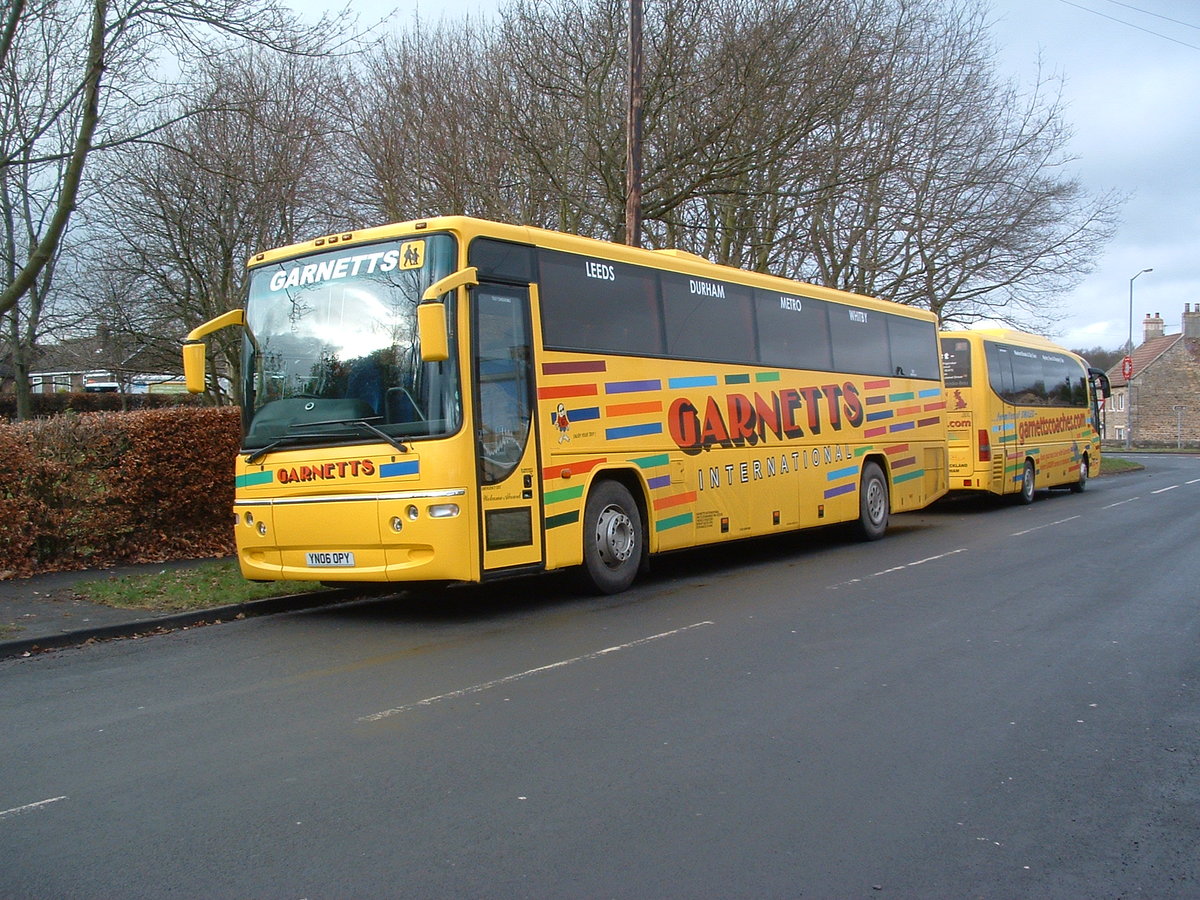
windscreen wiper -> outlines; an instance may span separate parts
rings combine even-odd
[[[355,419],[340,419],[299,423],[293,424],[288,428],[344,425],[360,427],[386,442],[402,453],[408,453],[408,448],[401,442],[372,424],[372,420],[359,418]],[[375,417],[373,421],[379,421],[380,417]],[[307,437],[311,435],[295,435]]]

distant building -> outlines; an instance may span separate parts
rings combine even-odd
[[[180,357],[177,343],[167,340],[150,340],[117,334],[99,326],[94,334],[86,337],[65,339],[55,344],[38,347],[29,376],[32,393],[85,392],[113,392],[140,393],[183,390]],[[11,371],[8,384],[6,390],[11,390]]]
[[[1147,315],[1143,323],[1144,332],[1143,343],[1132,352],[1133,373],[1127,380],[1120,362],[1108,372],[1113,392],[1106,404],[1104,423],[1104,440],[1124,444],[1130,437],[1134,445],[1162,447],[1200,446],[1200,303],[1184,305],[1181,333],[1166,336],[1163,320],[1159,314]]]

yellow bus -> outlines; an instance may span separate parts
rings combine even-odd
[[[999,495],[1012,494],[1022,503],[1032,503],[1037,489],[1068,485],[1074,492],[1082,492],[1101,461],[1100,399],[1109,396],[1109,381],[1102,371],[1089,368],[1082,358],[1036,335],[1001,329],[941,333],[944,380],[947,394],[947,428],[950,451],[950,488],[956,491],[984,491]]]
[[[599,592],[623,591],[654,553],[832,523],[853,522],[866,540],[883,536],[890,513],[921,508],[947,491],[943,388],[934,316],[915,308],[722,266],[679,251],[649,251],[544,230],[461,217],[439,217],[338,234],[259,254],[251,261],[247,304],[193,330],[183,348],[190,389],[204,389],[205,335],[228,325],[243,327],[244,438],[236,463],[236,536],[241,568],[246,578],[332,581],[469,582],[575,566]]]

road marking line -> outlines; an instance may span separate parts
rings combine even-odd
[[[0,819],[2,819],[38,809],[59,801],[67,799],[65,795],[40,801],[11,809],[0,811]]]
[[[1033,532],[1065,523],[1082,517],[1080,515],[1076,515],[1064,519],[1031,528],[1021,531],[1013,533],[1009,536],[1022,536]]]
[[[1200,483],[1200,479],[1195,479],[1185,482],[1186,485],[1190,485]]]
[[[713,625],[713,621],[704,621],[669,631],[642,638],[623,644],[588,653],[574,658],[563,660],[490,681],[478,684],[358,718],[356,721],[361,724],[376,722],[398,714],[434,704],[445,700],[454,699],[486,691],[493,688],[578,663],[593,660],[612,653],[632,648],[665,638],[677,635],[696,628]]]
[[[1179,483],[1161,489],[1155,490],[1150,493],[1154,494],[1160,494],[1180,487]]]
[[[1134,502],[1140,499],[1140,497],[1135,497],[1113,503],[1102,507],[1102,509],[1110,509],[1127,503]]]
[[[896,566],[867,575],[862,578],[856,578],[830,586],[826,589],[834,589],[863,582],[864,580],[898,572],[908,568],[943,559],[967,551],[967,547],[958,549],[905,564]]]

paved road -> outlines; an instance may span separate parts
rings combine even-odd
[[[1094,481],[1086,495],[1049,494],[1028,508],[958,501],[897,519],[887,540],[862,546],[825,532],[669,558],[630,593],[604,600],[578,598],[555,578],[455,591],[437,600],[365,602],[0,663],[0,897],[137,896],[274,897],[1200,897],[1200,551],[1200,458],[1148,458],[1146,473]]]

